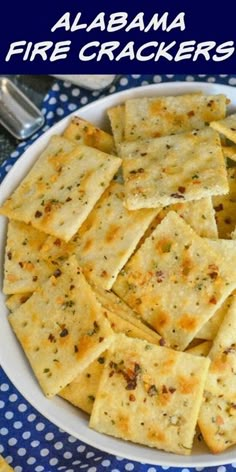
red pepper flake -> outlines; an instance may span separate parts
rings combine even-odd
[[[179,186],[178,189],[178,191],[182,194],[184,194],[186,190],[187,189],[183,186]]]
[[[110,360],[109,367],[112,369],[109,375],[109,377],[113,377],[114,373],[121,374],[124,378],[127,383],[125,387],[126,390],[133,390],[136,388],[137,384],[137,380],[138,376],[141,371],[141,368],[139,364],[135,363],[133,369],[128,368],[125,370],[121,368],[118,364]]]
[[[210,272],[209,275],[212,280],[215,280],[218,276],[219,268],[218,266],[214,264],[210,264],[209,267]]]
[[[56,246],[61,246],[61,241],[58,237],[54,242],[53,244]]]
[[[37,210],[38,211],[36,211],[34,216],[36,217],[34,218],[40,218],[42,216],[42,212],[41,212]]]
[[[160,347],[161,346],[165,346],[166,344],[166,342],[164,338],[161,338],[159,342]]]
[[[53,275],[55,275],[53,276],[57,278],[58,277],[62,274],[61,270],[58,268],[54,271]]]
[[[176,390],[177,389],[173,387],[169,387],[169,391],[172,395]]]
[[[136,401],[136,399],[135,395],[131,394],[129,396],[129,400],[132,402]]]
[[[222,211],[224,208],[222,203],[220,203],[220,204],[214,207],[214,210],[217,212]]]
[[[156,272],[157,282],[159,283],[163,282],[163,280],[165,279],[165,275],[164,274],[161,270]]]
[[[136,388],[137,384],[137,380],[138,376],[141,371],[141,368],[139,364],[135,363],[133,371],[129,369],[128,372],[121,370],[120,371],[124,377],[127,382],[126,389],[127,390],[133,390]]]
[[[224,419],[219,415],[217,415],[216,418],[216,424],[219,425],[219,426],[224,424]]]
[[[51,332],[48,337],[49,341],[51,342],[55,341],[55,337]]]
[[[162,388],[162,392],[163,394],[167,394],[168,393],[168,389],[165,384],[164,386],[163,384]]]
[[[67,328],[66,328],[62,329],[62,331],[60,333],[60,337],[66,337],[69,333]]]
[[[217,302],[216,297],[214,296],[212,296],[209,301],[209,303],[214,304],[218,303]]]
[[[193,117],[195,114],[196,113],[192,110],[187,113],[188,117]]]

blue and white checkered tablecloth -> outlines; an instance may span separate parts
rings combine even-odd
[[[55,426],[33,408],[21,395],[15,388],[0,367],[0,452],[12,466],[15,472],[108,472],[125,472],[129,471],[142,472],[158,472],[169,469],[170,472],[185,472],[191,471],[232,472],[236,467],[236,463],[229,465],[210,468],[209,467],[192,469],[155,466],[146,465],[110,455],[85,444]],[[27,142],[21,142],[15,151],[5,160],[0,168],[0,182],[22,153],[47,129],[55,123],[76,109],[106,95],[129,88],[154,83],[181,81],[196,81],[226,84],[236,86],[236,75],[222,75],[217,76],[201,75],[126,75],[120,76],[118,81],[104,92],[91,92],[73,85],[68,82],[56,81],[44,99],[42,110],[45,116],[45,126]]]

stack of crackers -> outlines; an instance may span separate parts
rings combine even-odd
[[[79,118],[74,116],[62,135],[53,137],[28,174],[0,209],[0,213],[9,218],[5,257],[3,292],[8,296],[6,303],[10,311],[9,321],[26,355],[43,391],[48,398],[59,395],[90,415],[89,425],[99,432],[178,454],[191,454],[197,423],[206,442],[213,452],[219,452],[236,443],[236,402],[234,387],[236,375],[236,218],[235,208],[236,176],[233,164],[236,157],[236,115],[226,116],[228,100],[224,95],[207,96],[200,93],[188,95],[129,99],[125,103],[108,110],[112,135]]]

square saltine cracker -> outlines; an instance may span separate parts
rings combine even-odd
[[[190,454],[206,376],[210,360],[147,343],[146,341],[128,338],[124,335],[117,335],[106,355],[106,362],[96,396],[90,420],[90,427],[100,432],[137,443],[180,454]]]
[[[195,129],[200,129],[204,127],[213,120],[219,120],[225,117],[227,100],[226,96],[222,95],[211,95],[207,96],[200,93],[194,93],[185,95],[173,96],[147,97],[136,98],[127,100],[125,104],[125,140],[132,141],[145,138],[165,136]]]
[[[179,202],[184,202],[220,194],[226,194],[229,189],[225,162],[218,133],[208,127],[203,129],[166,137],[146,139],[128,143],[121,143],[122,164],[125,188],[125,203],[128,209],[133,210],[143,208],[154,208],[160,206],[164,206]]]
[[[209,355],[211,362],[210,368],[207,377],[204,394],[204,400],[201,407],[198,422],[200,429],[205,441],[213,453],[220,453],[236,443],[236,368],[236,294],[231,300],[231,304],[210,350]]]
[[[228,296],[236,287],[236,280],[235,269],[232,271],[227,259],[225,263],[224,255],[213,250],[206,240],[200,237],[174,212],[169,212],[150,236],[130,259],[119,275],[113,287],[114,292],[119,296],[163,337],[171,347],[181,350],[185,349],[200,329],[214,314]]]
[[[113,333],[109,323],[104,314],[104,310],[97,300],[95,295],[82,273],[75,256],[71,256],[61,267],[56,269],[53,275],[18,309],[9,315],[9,321],[29,361],[37,379],[47,397],[52,397],[69,383],[108,347],[112,339]]]
[[[13,219],[29,223],[39,230],[68,241],[76,232],[85,220],[99,198],[109,184],[122,162],[119,158],[84,145],[78,145],[60,136],[53,136],[46,149],[40,156],[28,174],[13,193],[5,202],[0,209],[1,214]]]

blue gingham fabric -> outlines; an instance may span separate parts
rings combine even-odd
[[[216,472],[230,472],[236,469],[236,463],[211,468],[207,467],[187,468],[162,467],[158,465],[147,465],[117,457],[98,450],[69,435],[51,423],[31,406],[14,387],[0,367],[0,452],[16,472],[60,472],[125,472],[129,471],[144,472],[159,472],[167,469],[171,472],[207,471]],[[76,109],[106,95],[129,88],[154,83],[181,81],[197,81],[226,84],[236,86],[236,75],[222,75],[217,76],[201,75],[192,76],[188,75],[126,75],[120,76],[116,83],[106,90],[101,92],[93,92],[78,87],[68,82],[55,81],[45,98],[42,105],[42,110],[45,117],[45,126],[27,142],[21,142],[17,148],[3,163],[0,167],[0,182],[22,153],[45,131],[55,123]]]

